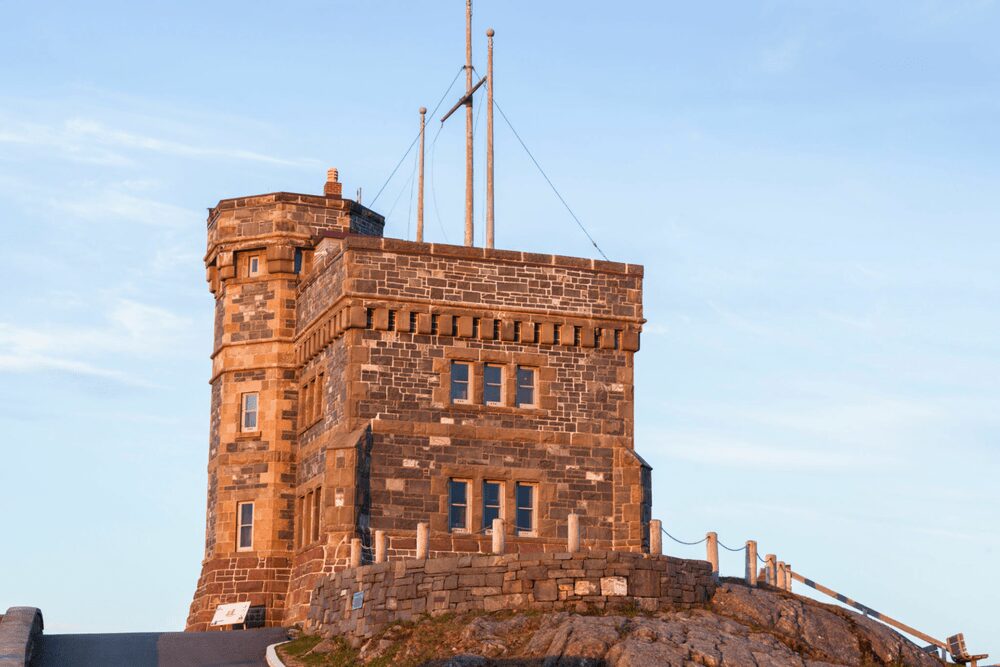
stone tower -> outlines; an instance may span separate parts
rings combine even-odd
[[[566,515],[579,514],[585,545],[638,552],[648,548],[650,469],[633,450],[633,363],[642,324],[642,266],[560,256],[382,239],[383,217],[342,197],[332,169],[323,196],[277,193],[220,202],[209,214],[208,280],[216,300],[205,561],[188,620],[188,630],[205,629],[218,603],[246,601],[263,611],[268,626],[303,621],[314,589],[321,576],[348,567],[351,538],[370,546],[374,529],[389,534],[389,558],[414,555],[416,523],[430,523],[430,554],[488,552],[492,517],[505,518],[508,548],[524,552],[558,550],[564,545]]]

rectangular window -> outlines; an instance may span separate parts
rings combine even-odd
[[[317,488],[313,495],[313,514],[311,526],[312,530],[312,534],[311,538],[313,542],[318,541],[320,536],[320,527],[321,505],[320,500],[321,490]]]
[[[370,329],[373,328],[374,309],[368,308],[366,311],[366,328]]]
[[[622,331],[620,330],[614,330],[614,349],[621,349],[621,345]]]
[[[259,256],[254,255],[249,257],[248,262],[248,276],[254,276],[258,275],[259,271]]]
[[[468,529],[469,522],[468,519],[469,508],[468,499],[468,482],[451,479],[449,482],[449,512],[448,516],[449,526],[449,530],[456,531],[464,531]]]
[[[300,274],[302,269],[303,263],[303,252],[301,248],[296,248],[294,252],[294,265],[293,270],[295,274]]]
[[[602,329],[598,327],[594,329],[594,348],[600,348],[601,345]]]
[[[258,393],[244,393],[242,399],[241,430],[245,432],[252,432],[258,430]]]
[[[452,362],[451,373],[451,401],[457,403],[469,403],[469,397],[470,364],[465,362],[457,362]]]
[[[484,366],[483,383],[483,400],[485,405],[502,405],[502,385],[503,367],[498,365],[488,364]]]
[[[574,326],[574,345],[579,347],[582,343],[582,336],[581,327],[578,326]]]
[[[501,325],[500,320],[494,318],[493,323],[493,340],[498,341],[500,340],[500,333]]]
[[[513,336],[515,342],[521,342],[521,322],[515,320],[514,325],[514,329]]]
[[[438,314],[431,314],[431,334],[436,336],[439,332]]]
[[[324,384],[324,374],[320,373],[314,383],[314,406],[312,414],[312,419],[315,420],[321,418],[324,412],[323,398]]]
[[[390,309],[388,312],[388,322],[387,327],[389,331],[394,331],[396,327],[396,311]]]
[[[483,528],[488,530],[492,529],[493,519],[502,518],[503,483],[496,481],[483,481]]]
[[[296,500],[296,508],[297,510],[295,519],[294,536],[295,548],[300,548],[304,545],[303,532],[304,520],[303,516],[304,508],[304,500],[303,496],[298,496]]]
[[[418,314],[415,312],[409,312],[409,333],[414,334],[417,332],[417,320]]]
[[[516,379],[517,383],[516,390],[516,405],[519,407],[531,407],[535,405],[535,379],[536,373],[534,369],[518,366],[516,372]]]
[[[555,324],[553,327],[553,344],[557,345],[561,344],[561,330],[562,324]]]
[[[472,327],[471,338],[478,338],[480,330],[480,318],[474,317],[472,321]]]
[[[515,488],[516,518],[516,529],[518,534],[532,534],[535,530],[535,489],[534,485],[518,482]]]
[[[238,503],[237,513],[238,523],[238,540],[237,544],[238,550],[252,550],[253,546],[253,518],[254,504],[251,502]]]

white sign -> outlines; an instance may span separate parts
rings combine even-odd
[[[249,601],[219,605],[211,622],[211,627],[243,623],[251,604]]]
[[[604,596],[627,596],[627,580],[623,577],[619,576],[601,577],[601,594]]]
[[[352,610],[362,609],[364,598],[364,591],[355,592],[352,597]]]

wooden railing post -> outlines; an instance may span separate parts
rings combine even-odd
[[[375,530],[375,563],[384,563],[386,560],[386,536],[384,530]]]
[[[718,580],[719,576],[719,563],[718,540],[717,532],[708,532],[706,535],[706,545],[707,559],[712,567],[712,573],[715,580]]]
[[[360,567],[362,558],[361,540],[358,538],[351,538],[350,567],[355,568]]]
[[[649,553],[652,555],[662,555],[662,524],[660,520],[654,519],[650,521],[649,532]]]
[[[492,553],[496,555],[500,555],[504,553],[505,549],[505,534],[504,521],[500,518],[494,518],[492,522]]]
[[[753,540],[747,540],[745,554],[746,558],[745,573],[746,583],[752,587],[756,587],[758,574],[757,569],[757,543]]]
[[[765,555],[766,571],[765,583],[771,586],[777,586],[777,575],[776,571],[777,567],[777,559],[775,554],[769,554]]]
[[[786,576],[787,572],[787,565],[782,561],[777,562],[776,577],[776,587],[782,590],[787,590],[787,580]]]
[[[417,524],[416,543],[416,559],[425,559],[428,557],[429,527],[427,523],[422,522]]]
[[[580,537],[579,516],[574,513],[568,515],[567,547],[568,553],[575,553],[579,551],[580,547]]]

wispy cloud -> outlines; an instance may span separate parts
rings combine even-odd
[[[132,132],[112,127],[95,120],[84,118],[71,118],[60,124],[49,125],[0,118],[0,143],[49,149],[75,161],[114,166],[126,166],[133,163],[132,155],[142,152],[202,159],[232,161],[248,161],[288,167],[314,168],[321,163],[313,159],[276,157],[255,151],[240,148],[195,144]]]
[[[186,227],[197,224],[203,218],[204,214],[171,204],[109,188],[74,199],[51,200],[51,205],[57,210],[87,221],[100,221],[112,218],[160,227]]]
[[[87,327],[26,327],[0,322],[0,372],[15,373],[28,373],[54,371],[114,380],[126,384],[140,386],[152,386],[147,380],[118,370],[115,361],[109,362],[101,361],[111,354],[116,361],[123,356],[140,356],[145,359],[161,355],[182,343],[190,325],[188,319],[162,308],[125,299],[119,299],[113,303],[100,325]]]

